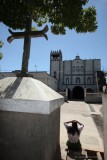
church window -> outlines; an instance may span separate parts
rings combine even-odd
[[[69,84],[69,77],[66,77],[66,84]]]
[[[76,83],[80,83],[80,78],[78,76],[76,79]]]
[[[58,61],[59,59],[59,57],[55,57],[54,55],[53,60],[54,61]]]
[[[79,66],[77,66],[76,69],[77,73],[79,70]]]
[[[75,66],[73,66],[73,72],[75,72]]]
[[[91,82],[91,78],[89,76],[87,79],[87,83],[90,84]]]
[[[81,66],[81,71],[83,71],[83,66]]]
[[[55,70],[54,73],[54,78],[57,78],[57,74]]]

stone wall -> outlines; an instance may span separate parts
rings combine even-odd
[[[86,93],[86,97],[85,95],[84,100],[86,103],[102,103],[102,94],[98,93]]]
[[[10,160],[56,160],[60,160],[58,159],[59,153],[58,155],[59,142],[59,138],[60,132],[59,134],[60,120],[60,110],[59,108],[53,112],[49,115],[36,114],[30,113],[8,112],[0,111],[0,137],[4,145],[4,149],[0,151],[1,156],[2,154],[1,160],[5,160],[3,158]],[[3,144],[1,143],[0,143],[1,146]],[[53,153],[54,150],[54,155]]]
[[[34,79],[37,79],[41,81],[42,82],[56,91],[57,91],[57,88],[58,82],[55,78],[51,77],[48,73],[44,71],[45,72],[36,72],[38,73],[34,72],[30,72],[28,73],[32,74]]]
[[[102,98],[103,96],[103,105],[102,110],[104,122],[104,152],[105,160],[107,159],[107,94],[103,94]]]
[[[42,82],[56,91],[57,91],[57,89],[58,81],[54,78],[49,75],[46,71],[40,71],[42,72],[38,71],[36,72],[29,72],[29,74],[33,75],[33,78],[36,79],[40,80]],[[16,76],[15,72],[1,72],[0,75],[0,79],[2,79],[8,77],[16,77]]]

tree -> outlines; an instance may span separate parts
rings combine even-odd
[[[99,91],[101,91],[102,92],[104,84],[105,86],[106,84],[106,74],[102,71],[97,71],[97,77],[98,81]]]
[[[88,0],[29,0],[0,0],[0,21],[2,22],[9,27],[15,30],[16,29],[26,29],[27,26],[29,26],[28,29],[29,31],[31,29],[30,20],[31,19],[36,23],[38,27],[44,25],[42,24],[50,23],[51,27],[51,32],[57,35],[62,33],[62,35],[66,34],[66,30],[67,28],[71,30],[74,29],[77,33],[88,32],[92,32],[96,31],[97,28],[96,11],[95,7],[91,7],[85,8],[85,6],[88,2]],[[29,23],[28,21],[29,18]]]
[[[3,43],[0,39],[0,48],[2,48],[3,44]],[[3,57],[3,55],[0,51],[0,61]]]
[[[38,26],[42,26],[45,23],[49,22],[53,25],[51,25],[51,29],[54,34],[65,34],[66,30],[66,28],[73,29],[74,29],[78,32],[91,32],[95,31],[97,27],[96,16],[96,11],[94,7],[83,8],[88,2],[88,0],[29,0],[0,0],[0,21],[1,21],[6,25],[13,29],[25,29],[26,27],[26,17],[30,17],[36,22]]]

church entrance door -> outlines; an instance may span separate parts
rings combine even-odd
[[[73,100],[84,100],[84,91],[82,87],[78,86],[77,86],[73,88],[72,94]]]

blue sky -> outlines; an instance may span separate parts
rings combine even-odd
[[[49,30],[47,33],[48,37],[48,41],[45,40],[45,38],[33,38],[31,41],[31,47],[29,63],[29,71],[47,71],[49,74],[50,66],[50,54],[51,50],[54,51],[61,50],[63,54],[63,60],[70,60],[74,59],[77,54],[79,55],[81,59],[92,59],[96,58],[97,59],[101,59],[101,66],[103,71],[103,68],[106,72],[107,70],[107,22],[106,18],[107,12],[107,1],[105,0],[89,0],[88,6],[92,6],[92,5],[96,7],[97,13],[98,28],[96,32],[90,33],[83,33],[79,34],[77,33],[73,30],[67,30],[66,35],[60,36],[53,35]],[[23,39],[19,40],[14,40],[10,45],[7,41],[7,37],[11,35],[9,34],[8,30],[8,27],[7,27],[1,23],[0,28],[0,39],[4,42],[4,46],[0,49],[2,53],[3,52],[4,56],[2,60],[0,61],[0,65],[1,71],[7,71],[20,70],[21,68],[23,49],[23,44],[24,40]]]

